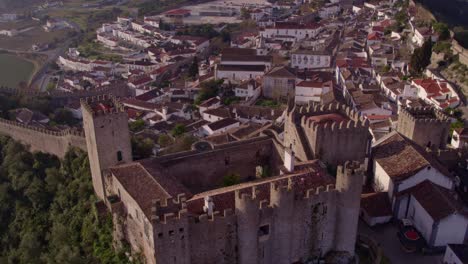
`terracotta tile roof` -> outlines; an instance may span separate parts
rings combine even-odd
[[[372,217],[376,217],[391,216],[392,214],[391,206],[387,192],[379,192],[375,193],[369,193],[361,195],[361,209],[365,211],[368,215]]]
[[[266,75],[266,76],[280,78],[288,78],[295,79],[296,77],[296,75],[290,71],[290,70],[283,66],[284,67],[276,67],[269,71]]]
[[[123,104],[128,107],[144,108],[145,109],[149,111],[153,111],[154,109],[158,108],[158,104],[148,102],[136,99],[130,98],[123,100],[122,103]]]
[[[164,13],[166,15],[183,15],[190,14],[191,12],[190,10],[186,9],[172,9],[174,10],[170,10]]]
[[[404,180],[414,175],[423,169],[429,167],[433,167],[446,176],[450,176],[450,175],[446,168],[429,155],[423,148],[396,132],[393,132],[374,145],[372,150],[375,161],[379,164],[392,180],[397,181]]]
[[[123,187],[128,194],[133,198],[147,217],[149,219],[151,219],[151,209],[153,200],[169,198],[171,195],[163,189],[149,173],[138,163],[132,163],[124,165],[110,168],[111,172]]]
[[[232,117],[230,112],[229,109],[220,107],[220,108],[209,109],[203,112],[203,114],[206,114],[215,116],[223,118],[228,118]]]
[[[231,118],[225,118],[207,125],[212,131],[215,131],[228,126],[232,125],[236,123],[238,123],[240,122],[236,120]]]
[[[302,81],[296,85],[297,88],[297,86],[301,87],[314,88],[319,88],[321,89],[328,85],[331,89],[331,82],[326,82],[308,81]]]
[[[336,113],[333,113],[329,114],[325,114],[313,116],[308,117],[308,120],[310,120],[316,123],[322,124],[332,122],[340,122],[349,120],[349,118],[343,115]]]
[[[265,72],[266,67],[264,66],[266,65],[230,65],[220,64],[222,65],[218,65],[217,70],[220,71],[233,71],[252,72]]]
[[[459,213],[466,216],[466,212],[463,210],[463,206],[460,199],[456,199],[455,193],[454,192],[435,184],[428,180],[426,180],[409,189],[398,194],[401,195],[410,193],[421,205],[427,213],[431,216],[434,221],[437,221],[445,218],[453,214]]]
[[[219,98],[215,97],[208,99],[203,102],[198,106],[202,107],[208,107],[221,102]]]

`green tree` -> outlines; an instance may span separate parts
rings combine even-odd
[[[224,80],[220,79],[222,80],[213,80],[201,83],[200,86],[201,88],[195,101],[195,104],[199,104],[204,101],[213,97],[217,96],[222,84],[223,84]]]
[[[175,137],[178,137],[184,134],[185,132],[186,134],[186,129],[185,125],[181,124],[176,124],[174,128],[171,131],[171,135]]]
[[[158,139],[158,145],[162,146],[160,147],[165,147],[169,146],[172,142],[171,137],[166,134],[161,134]]]
[[[97,219],[94,207],[95,199],[92,186],[88,160],[85,152],[73,149],[67,153],[63,160],[58,161],[56,157],[41,153],[31,153],[22,145],[6,137],[0,137],[0,263],[90,263],[130,263],[123,251],[115,252],[112,246],[112,219],[108,218],[101,222]]]
[[[58,108],[60,109],[57,109],[51,114],[49,116],[50,119],[57,124],[66,125],[74,125],[79,121],[75,119],[72,112],[68,110],[63,108]]]
[[[450,38],[450,32],[448,27],[447,24],[439,22],[435,22],[434,24],[433,22],[433,27],[434,31],[438,33],[439,35],[439,40],[446,40]]]
[[[240,183],[240,175],[236,173],[229,173],[223,177],[223,187],[225,187],[235,185]]]
[[[134,133],[142,131],[145,127],[145,121],[141,119],[140,119],[133,122],[129,123],[129,129]]]
[[[432,49],[432,43],[431,39],[428,39],[428,40],[424,42],[423,46],[415,49],[410,61],[410,66],[411,66],[410,70],[412,74],[413,75],[417,75],[421,74],[424,69],[429,65],[431,61]]]
[[[155,147],[155,144],[153,140],[149,138],[145,138],[137,136],[136,137],[132,137],[131,141],[132,145],[132,152],[134,159],[143,159],[152,156],[154,147]]]

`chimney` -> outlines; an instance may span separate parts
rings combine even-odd
[[[204,204],[203,209],[208,215],[212,215],[213,214],[214,204],[212,198],[210,196],[206,196],[205,198],[204,196]]]
[[[162,116],[164,120],[167,120],[168,116],[167,118],[168,111],[168,107],[167,106],[163,106],[162,109]]]
[[[288,172],[293,172],[294,170],[295,155],[292,149],[293,148],[287,148],[285,149],[284,166]]]

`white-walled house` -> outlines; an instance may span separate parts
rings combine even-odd
[[[266,38],[275,39],[296,41],[301,40],[307,38],[314,37],[320,32],[322,28],[320,24],[312,23],[306,24],[302,24],[294,22],[274,22],[276,23],[272,26],[267,27],[260,32],[261,36]]]
[[[226,118],[230,118],[231,116],[230,111],[228,108],[224,108],[220,107],[221,108],[217,108],[209,109],[205,110],[202,114],[202,119],[207,121],[210,122],[214,122],[219,121]]]
[[[468,221],[467,213],[463,208],[461,200],[457,198],[455,193],[450,190],[433,183],[430,180],[426,180],[399,194],[398,197],[403,206],[401,218],[411,219],[415,227],[422,234],[429,246],[434,247],[444,247],[448,244],[460,244],[464,242],[467,235]]]
[[[221,106],[221,101],[219,97],[212,97],[200,103],[199,107],[199,111],[202,116],[203,112],[209,109],[213,109],[217,108]]]
[[[459,128],[454,130],[452,135],[451,144],[454,148],[467,148],[468,146],[468,129],[464,128]]]
[[[236,97],[244,98],[248,98],[257,97],[260,95],[261,91],[261,84],[256,81],[257,80],[251,79],[247,81],[246,81],[235,87],[234,91]]]
[[[320,102],[323,95],[328,93],[333,90],[333,85],[332,81],[325,82],[309,81],[302,81],[296,84],[295,93],[295,100],[296,104],[306,104],[310,102]]]
[[[373,163],[374,185],[376,190],[387,192],[395,212],[399,217],[402,213],[395,202],[395,195],[400,192],[404,191],[426,180],[429,180],[438,185],[448,189],[453,189],[453,181],[449,176],[449,174],[445,167],[433,159],[420,147],[395,131],[385,136],[373,144]]]
[[[463,264],[468,263],[468,245],[462,244],[448,244],[444,255],[442,263],[447,264]]]
[[[215,74],[215,79],[219,80],[220,79],[224,79],[230,81],[234,83],[240,83],[243,81],[251,79],[255,79],[263,76],[267,69],[264,65],[227,65],[217,64]]]
[[[240,122],[234,119],[230,118],[226,118],[221,120],[208,124],[205,125],[200,128],[202,130],[201,133],[208,136],[225,132],[230,129],[239,127],[240,126]]]
[[[418,97],[422,99],[429,104],[430,104],[441,110],[449,107],[453,108],[458,106],[460,103],[460,99],[453,87],[449,83],[445,81],[440,79],[435,79],[429,78],[427,79],[413,79],[412,83],[417,89]]]
[[[331,52],[327,50],[320,51],[316,50],[307,50],[301,49],[303,50],[297,50],[291,53],[291,67],[301,69],[327,68],[331,66],[332,56]]]

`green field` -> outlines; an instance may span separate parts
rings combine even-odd
[[[34,70],[34,64],[29,61],[12,54],[0,54],[0,86],[6,86],[14,88],[18,87],[18,85],[22,80],[28,83]]]

